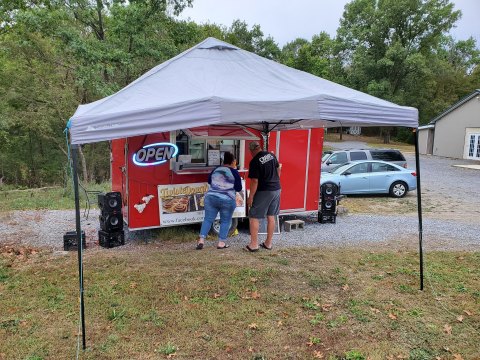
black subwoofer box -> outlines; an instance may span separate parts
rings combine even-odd
[[[64,251],[77,251],[78,249],[77,236],[77,232],[75,231],[70,231],[66,233],[65,233],[63,237],[64,247]],[[86,249],[86,242],[85,233],[82,229],[81,233],[82,239],[82,245],[83,249]]]
[[[125,243],[124,231],[123,230],[114,232],[109,232],[101,230],[98,232],[99,240],[99,245],[105,248],[111,248],[124,245]]]
[[[336,215],[334,214],[326,214],[319,212],[318,215],[318,222],[321,223],[336,223]]]

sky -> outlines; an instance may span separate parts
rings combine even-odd
[[[333,38],[336,33],[347,0],[299,0],[291,1],[269,0],[193,0],[193,8],[186,8],[179,18],[185,19],[189,18],[197,23],[214,23],[230,27],[235,18],[245,21],[251,29],[254,24],[259,24],[265,36],[271,35],[281,48],[288,42],[300,37],[311,40],[312,36],[326,30]],[[477,48],[480,48],[480,0],[451,0],[455,5],[455,10],[462,10],[462,17],[457,23],[457,27],[451,30],[451,35],[457,40],[465,40],[472,36],[477,42]]]

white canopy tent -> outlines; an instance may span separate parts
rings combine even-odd
[[[264,58],[213,38],[209,38],[196,46],[157,66],[115,94],[87,105],[80,105],[71,119],[71,144],[81,144],[171,130],[218,124],[245,124],[263,130],[263,123],[277,123],[277,129],[350,126],[402,126],[414,128],[418,127],[418,112],[415,108],[400,106]]]
[[[79,106],[69,123],[73,160],[79,266],[83,345],[85,350],[85,326],[84,319],[82,246],[78,192],[78,180],[76,172],[76,148],[81,144],[209,125],[242,125],[261,130],[265,133],[272,130],[351,126],[399,126],[413,128],[418,128],[418,112],[415,108],[400,106],[264,58],[214,38],[208,38],[202,42],[177,56],[157,66],[115,94],[92,103]],[[420,173],[418,149],[418,139],[416,134],[416,156],[420,259],[420,288],[423,289],[423,265]]]

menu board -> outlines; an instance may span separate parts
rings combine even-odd
[[[202,181],[202,183],[158,185],[158,191],[160,223],[161,226],[169,226],[194,223],[202,222],[204,218],[204,201],[205,195],[208,190],[208,183]],[[234,218],[246,216],[245,186],[245,182],[242,178],[242,191],[236,193],[236,207],[233,214]]]
[[[211,166],[216,166],[220,165],[220,150],[208,150],[208,165]]]

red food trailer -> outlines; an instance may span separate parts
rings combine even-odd
[[[220,165],[225,151],[231,151],[238,160],[239,173],[244,181],[244,188],[241,193],[237,193],[237,207],[234,213],[234,218],[242,218],[247,216],[246,201],[246,191],[249,187],[248,174],[248,167],[251,157],[248,146],[251,141],[257,141],[268,144],[268,150],[274,153],[282,165],[281,181],[282,187],[280,215],[319,212],[320,169],[324,130],[322,128],[302,130],[271,131],[267,139],[260,131],[240,126],[225,126],[209,126],[137,136],[114,140],[111,144],[111,160],[112,190],[122,192],[124,220],[130,230],[138,230],[202,222],[204,216],[203,197],[208,188],[208,175],[216,165]]]

